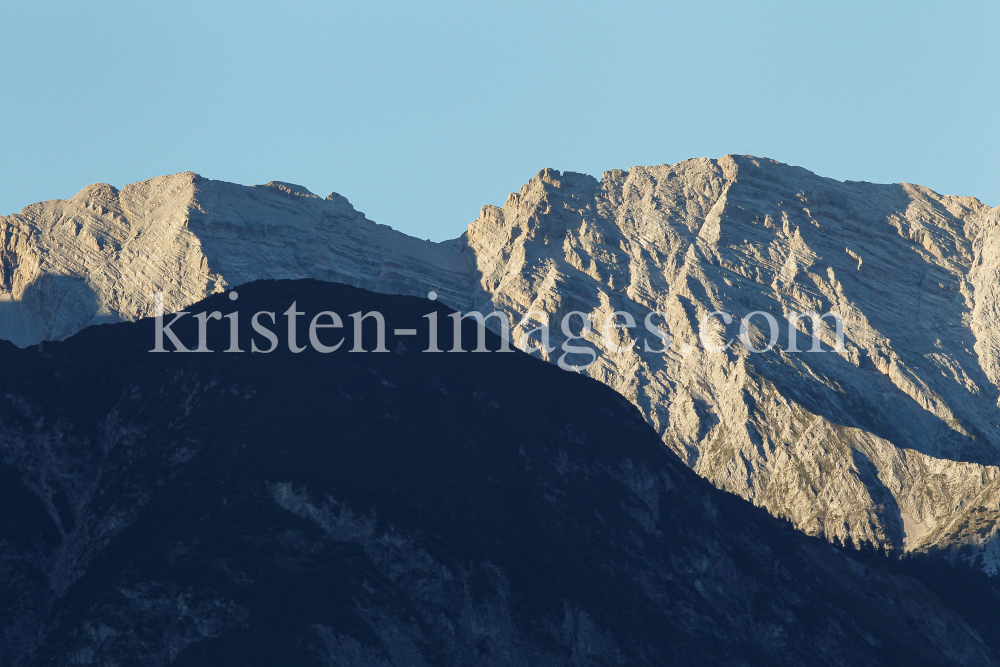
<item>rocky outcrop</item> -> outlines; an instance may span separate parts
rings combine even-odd
[[[515,325],[512,337],[523,346],[540,343],[522,337],[547,316],[555,351],[538,353],[553,362],[562,355],[560,321],[570,310],[590,314],[594,327],[585,340],[601,354],[585,372],[615,389],[638,407],[668,446],[701,475],[815,535],[910,550],[944,550],[996,574],[1000,558],[997,523],[1000,502],[1000,213],[971,198],[942,196],[919,186],[837,182],[801,169],[746,155],[605,173],[600,181],[586,175],[543,170],[501,207],[486,207],[461,239],[438,244],[413,239],[367,220],[336,194],[324,200],[290,184],[244,187],[182,173],[125,187],[91,186],[69,201],[39,203],[3,220],[3,289],[0,332],[21,344],[67,335],[90,323],[152,315],[152,292],[163,292],[167,310],[179,309],[209,293],[259,278],[320,278],[386,292],[421,295],[432,289],[456,309],[503,310]],[[790,352],[787,317],[804,311],[837,312],[844,323],[844,348],[837,350],[829,318],[816,331],[823,352],[808,352],[813,343],[809,319],[795,325],[798,352]],[[780,324],[775,350],[754,355],[739,340],[739,318],[756,311],[745,337],[760,349],[768,340],[763,312]],[[631,313],[638,328],[601,335],[604,324],[615,311]],[[699,338],[699,323],[716,310],[736,317],[728,327],[716,317],[708,341]],[[662,343],[643,327],[651,312],[673,339],[665,352]],[[725,352],[710,352],[704,343],[735,341]]]

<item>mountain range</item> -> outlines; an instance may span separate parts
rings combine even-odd
[[[153,316],[158,292],[168,313],[212,295],[259,279],[320,279],[383,293],[424,297],[434,290],[442,303],[462,311],[504,312],[513,324],[512,339],[524,348],[533,317],[556,323],[575,310],[589,315],[596,325],[586,340],[598,355],[584,373],[612,388],[636,407],[664,444],[699,475],[813,535],[900,552],[929,552],[997,574],[1000,561],[1000,213],[973,198],[944,196],[920,186],[840,182],[763,158],[733,156],[605,172],[602,177],[543,169],[500,207],[485,206],[461,237],[441,244],[415,239],[370,221],[336,193],[324,199],[288,182],[246,187],[183,173],[124,186],[90,185],[71,199],[36,203],[0,221],[0,335],[21,346],[65,338],[90,325]],[[776,348],[759,355],[738,344],[722,352],[709,351],[698,333],[707,316],[719,310],[734,315],[729,326],[715,316],[708,337],[720,343],[739,338],[739,319],[752,312],[771,314],[780,324]],[[614,312],[628,312],[638,321],[655,312],[674,339],[666,352],[646,352],[633,332],[622,332],[612,349],[599,331]],[[844,345],[838,346],[829,319],[813,330],[806,319],[795,325],[801,350],[814,336],[823,352],[789,353],[788,317],[808,311],[837,313],[843,323]],[[752,341],[767,341],[759,315],[744,334]],[[567,337],[554,323],[550,334],[556,349]],[[535,353],[554,362],[559,351]]]

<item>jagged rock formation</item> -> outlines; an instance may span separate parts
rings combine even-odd
[[[807,532],[910,549],[959,548],[988,571],[997,573],[1000,440],[1000,213],[971,198],[941,196],[919,186],[842,183],[770,161],[732,156],[718,160],[691,160],[676,165],[607,172],[601,182],[584,175],[543,171],[501,208],[485,207],[466,235],[476,255],[483,285],[496,305],[519,319],[530,310],[548,313],[555,322],[571,309],[591,312],[598,327],[615,310],[629,312],[639,319],[639,331],[618,343],[624,352],[611,351],[596,332],[589,338],[603,353],[588,372],[636,403],[667,444],[703,476],[793,522]],[[772,353],[754,355],[738,342],[724,353],[709,352],[699,343],[698,325],[710,312],[719,310],[740,318],[756,310],[772,314],[780,324],[778,344]],[[839,312],[845,327],[844,351],[836,352],[829,320],[818,334],[828,352],[790,354],[786,317],[806,311]],[[640,319],[651,310],[664,311],[674,343],[666,354],[646,353],[634,340],[650,339]],[[769,340],[758,315],[748,333],[758,350]],[[717,328],[717,341],[738,339],[739,321]],[[797,348],[810,350],[809,331],[800,323]]]
[[[220,293],[192,307],[197,311],[281,311],[294,299],[307,320],[320,310],[385,312],[390,354],[290,352],[284,342],[273,354],[148,354],[155,324],[148,320],[89,329],[67,340],[24,349],[0,341],[0,449],[6,462],[0,473],[0,663],[14,667],[85,664],[162,666],[275,665],[585,667],[603,665],[936,665],[993,666],[1000,641],[983,612],[998,606],[1000,591],[977,585],[978,606],[955,607],[888,559],[858,560],[702,480],[667,450],[636,409],[607,387],[518,353],[426,354],[426,312],[449,313],[441,304],[314,281],[280,281],[242,286],[236,303]],[[208,349],[223,349],[231,342],[226,322],[208,327]],[[194,341],[199,327],[188,317],[174,328],[181,340]],[[249,350],[250,327],[243,325],[238,347]],[[393,335],[396,326],[419,329],[418,337]],[[374,349],[374,329],[363,347]]]
[[[64,336],[92,322],[152,314],[151,292],[163,291],[167,310],[178,309],[212,291],[258,278],[312,277],[414,296],[434,288],[446,303],[460,309],[503,310],[518,324],[530,310],[550,318],[553,344],[563,341],[558,322],[569,310],[590,313],[596,325],[587,340],[602,353],[588,372],[632,401],[669,446],[700,474],[813,534],[914,550],[944,549],[996,574],[1000,556],[997,522],[1000,508],[1000,213],[971,198],[941,196],[919,186],[842,183],[772,161],[730,156],[605,173],[603,178],[544,170],[499,208],[486,206],[461,239],[440,244],[418,241],[367,221],[336,194],[324,201],[297,187],[278,183],[248,188],[182,174],[135,184],[118,192],[94,185],[67,202],[45,202],[4,219],[3,274],[8,310],[0,312],[1,332],[21,344]],[[741,317],[755,310],[773,314],[781,325],[776,351],[756,356],[737,343],[724,353],[708,352],[698,339],[698,323],[716,309]],[[845,324],[845,349],[831,352],[833,330],[821,326],[824,353],[790,353],[785,316],[810,310],[839,312]],[[615,310],[632,313],[639,326],[609,350],[601,334],[602,323]],[[674,342],[666,353],[645,352],[642,342],[661,348],[641,322],[649,311],[662,311]],[[718,342],[737,338],[739,322],[713,325]],[[760,347],[766,339],[758,315],[747,334]],[[798,348],[808,350],[808,320],[798,325]],[[514,329],[515,342],[533,325],[523,323]]]

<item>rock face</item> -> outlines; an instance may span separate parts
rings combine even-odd
[[[549,318],[555,347],[565,340],[558,323],[570,310],[590,314],[595,325],[587,340],[601,355],[585,372],[615,389],[638,407],[666,444],[703,477],[791,521],[806,533],[915,551],[941,550],[996,574],[1000,563],[1000,406],[1000,212],[973,199],[941,196],[919,186],[836,182],[793,167],[743,155],[590,176],[544,170],[499,208],[486,206],[461,239],[439,244],[415,240],[368,221],[336,194],[324,201],[295,186],[278,183],[249,188],[182,174],[128,186],[120,192],[94,185],[67,202],[45,202],[4,219],[2,332],[20,344],[65,336],[90,323],[152,314],[152,292],[163,292],[167,311],[178,309],[209,293],[259,278],[320,278],[385,292],[422,295],[432,288],[453,308],[504,311],[514,324],[515,342],[535,325],[522,320]],[[771,314],[780,325],[775,350],[753,355],[738,339],[740,318],[754,311]],[[837,351],[830,319],[816,330],[824,352],[813,352],[808,319],[797,324],[798,353],[790,350],[786,317],[806,311],[837,312],[844,323],[844,348]],[[699,324],[714,310],[736,317],[729,327],[717,319],[706,342],[736,341],[725,353],[709,352],[698,336]],[[674,339],[666,352],[656,352],[663,344],[645,330],[643,320],[652,310]],[[613,311],[631,313],[639,326],[630,332],[600,331]],[[768,341],[763,315],[754,317],[746,336],[758,348]],[[541,356],[557,361],[558,349]]]
[[[243,323],[256,311],[280,312],[293,300],[308,319],[318,312],[382,311],[387,318],[387,353],[290,353],[284,342],[273,354],[149,354],[152,320],[91,328],[65,341],[24,349],[0,342],[0,482],[0,663],[17,667],[52,665],[276,665],[581,667],[603,665],[995,665],[1000,641],[980,623],[1000,597],[989,585],[977,587],[978,607],[954,608],[887,559],[862,562],[700,479],[667,449],[635,408],[605,386],[518,353],[425,354],[428,312],[449,313],[441,304],[314,281],[279,281],[242,286],[236,303],[219,293],[192,307],[196,312],[238,312]],[[230,344],[228,322],[208,326],[207,347],[218,351]],[[199,329],[190,316],[174,327],[181,340],[194,341]],[[237,342],[249,351],[250,327],[243,324]],[[394,336],[396,326],[418,329],[418,336]],[[501,341],[491,333],[486,346],[495,351]],[[363,347],[374,349],[374,329]],[[467,321],[463,338],[476,334]]]
[[[589,338],[603,353],[587,372],[634,402],[669,446],[702,476],[812,533],[915,550],[952,548],[995,575],[998,564],[997,516],[1000,503],[1000,213],[971,198],[943,197],[919,186],[842,183],[770,161],[731,156],[718,160],[691,160],[676,165],[607,172],[601,182],[584,175],[544,171],[499,208],[486,206],[465,237],[477,258],[482,285],[494,303],[518,321],[529,311],[540,311],[556,322],[571,309],[591,313],[596,331]],[[789,353],[787,317],[807,311],[838,312],[844,323],[844,348],[838,352],[830,319],[818,332],[823,353]],[[753,354],[738,339],[740,318],[755,311],[772,314],[778,323],[778,343],[771,353]],[[612,351],[596,330],[615,310],[631,313],[639,322],[632,338],[612,340],[624,352]],[[645,353],[642,338],[658,341],[643,330],[642,317],[661,310],[675,341],[667,353]],[[698,337],[699,323],[714,310],[733,314],[732,326],[712,325],[714,342],[735,341],[724,353],[708,352]],[[763,314],[750,321],[748,339],[761,350],[769,339]],[[812,343],[805,319],[796,335],[799,350],[809,350]]]
[[[312,278],[340,282],[383,292],[427,295],[427,285],[436,285],[443,299],[465,305],[472,285],[469,260],[461,256],[462,244],[458,241],[441,244],[421,241],[369,221],[336,192],[323,200],[298,186],[275,182],[253,188],[207,180],[188,172],[128,185],[120,191],[106,184],[89,186],[69,200],[44,202],[26,207],[20,214],[0,217],[0,262],[3,272],[0,288],[0,336],[23,346],[43,340],[60,340],[89,325],[154,315],[154,293],[162,293],[164,309],[170,313],[227,287],[263,278]]]

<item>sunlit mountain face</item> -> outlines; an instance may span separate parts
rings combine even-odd
[[[815,536],[902,553],[928,553],[996,575],[1000,555],[1000,211],[971,198],[941,195],[918,185],[841,182],[752,155],[608,171],[600,178],[545,169],[499,206],[486,206],[461,237],[439,244],[412,238],[369,220],[335,192],[324,199],[288,182],[247,187],[182,173],[116,188],[94,184],[68,200],[33,204],[0,224],[0,336],[21,345],[66,338],[88,325],[153,316],[159,303],[168,314],[253,280],[314,278],[386,293],[424,297],[433,290],[440,302],[462,311],[503,312],[511,327],[511,344],[549,361],[578,367],[631,402],[668,448],[701,476]],[[580,344],[594,355],[564,356],[568,338],[580,333],[584,317],[591,323]],[[670,335],[669,345],[651,333],[650,326]],[[550,327],[548,342],[536,330],[543,321]],[[496,317],[486,325],[501,333]]]

